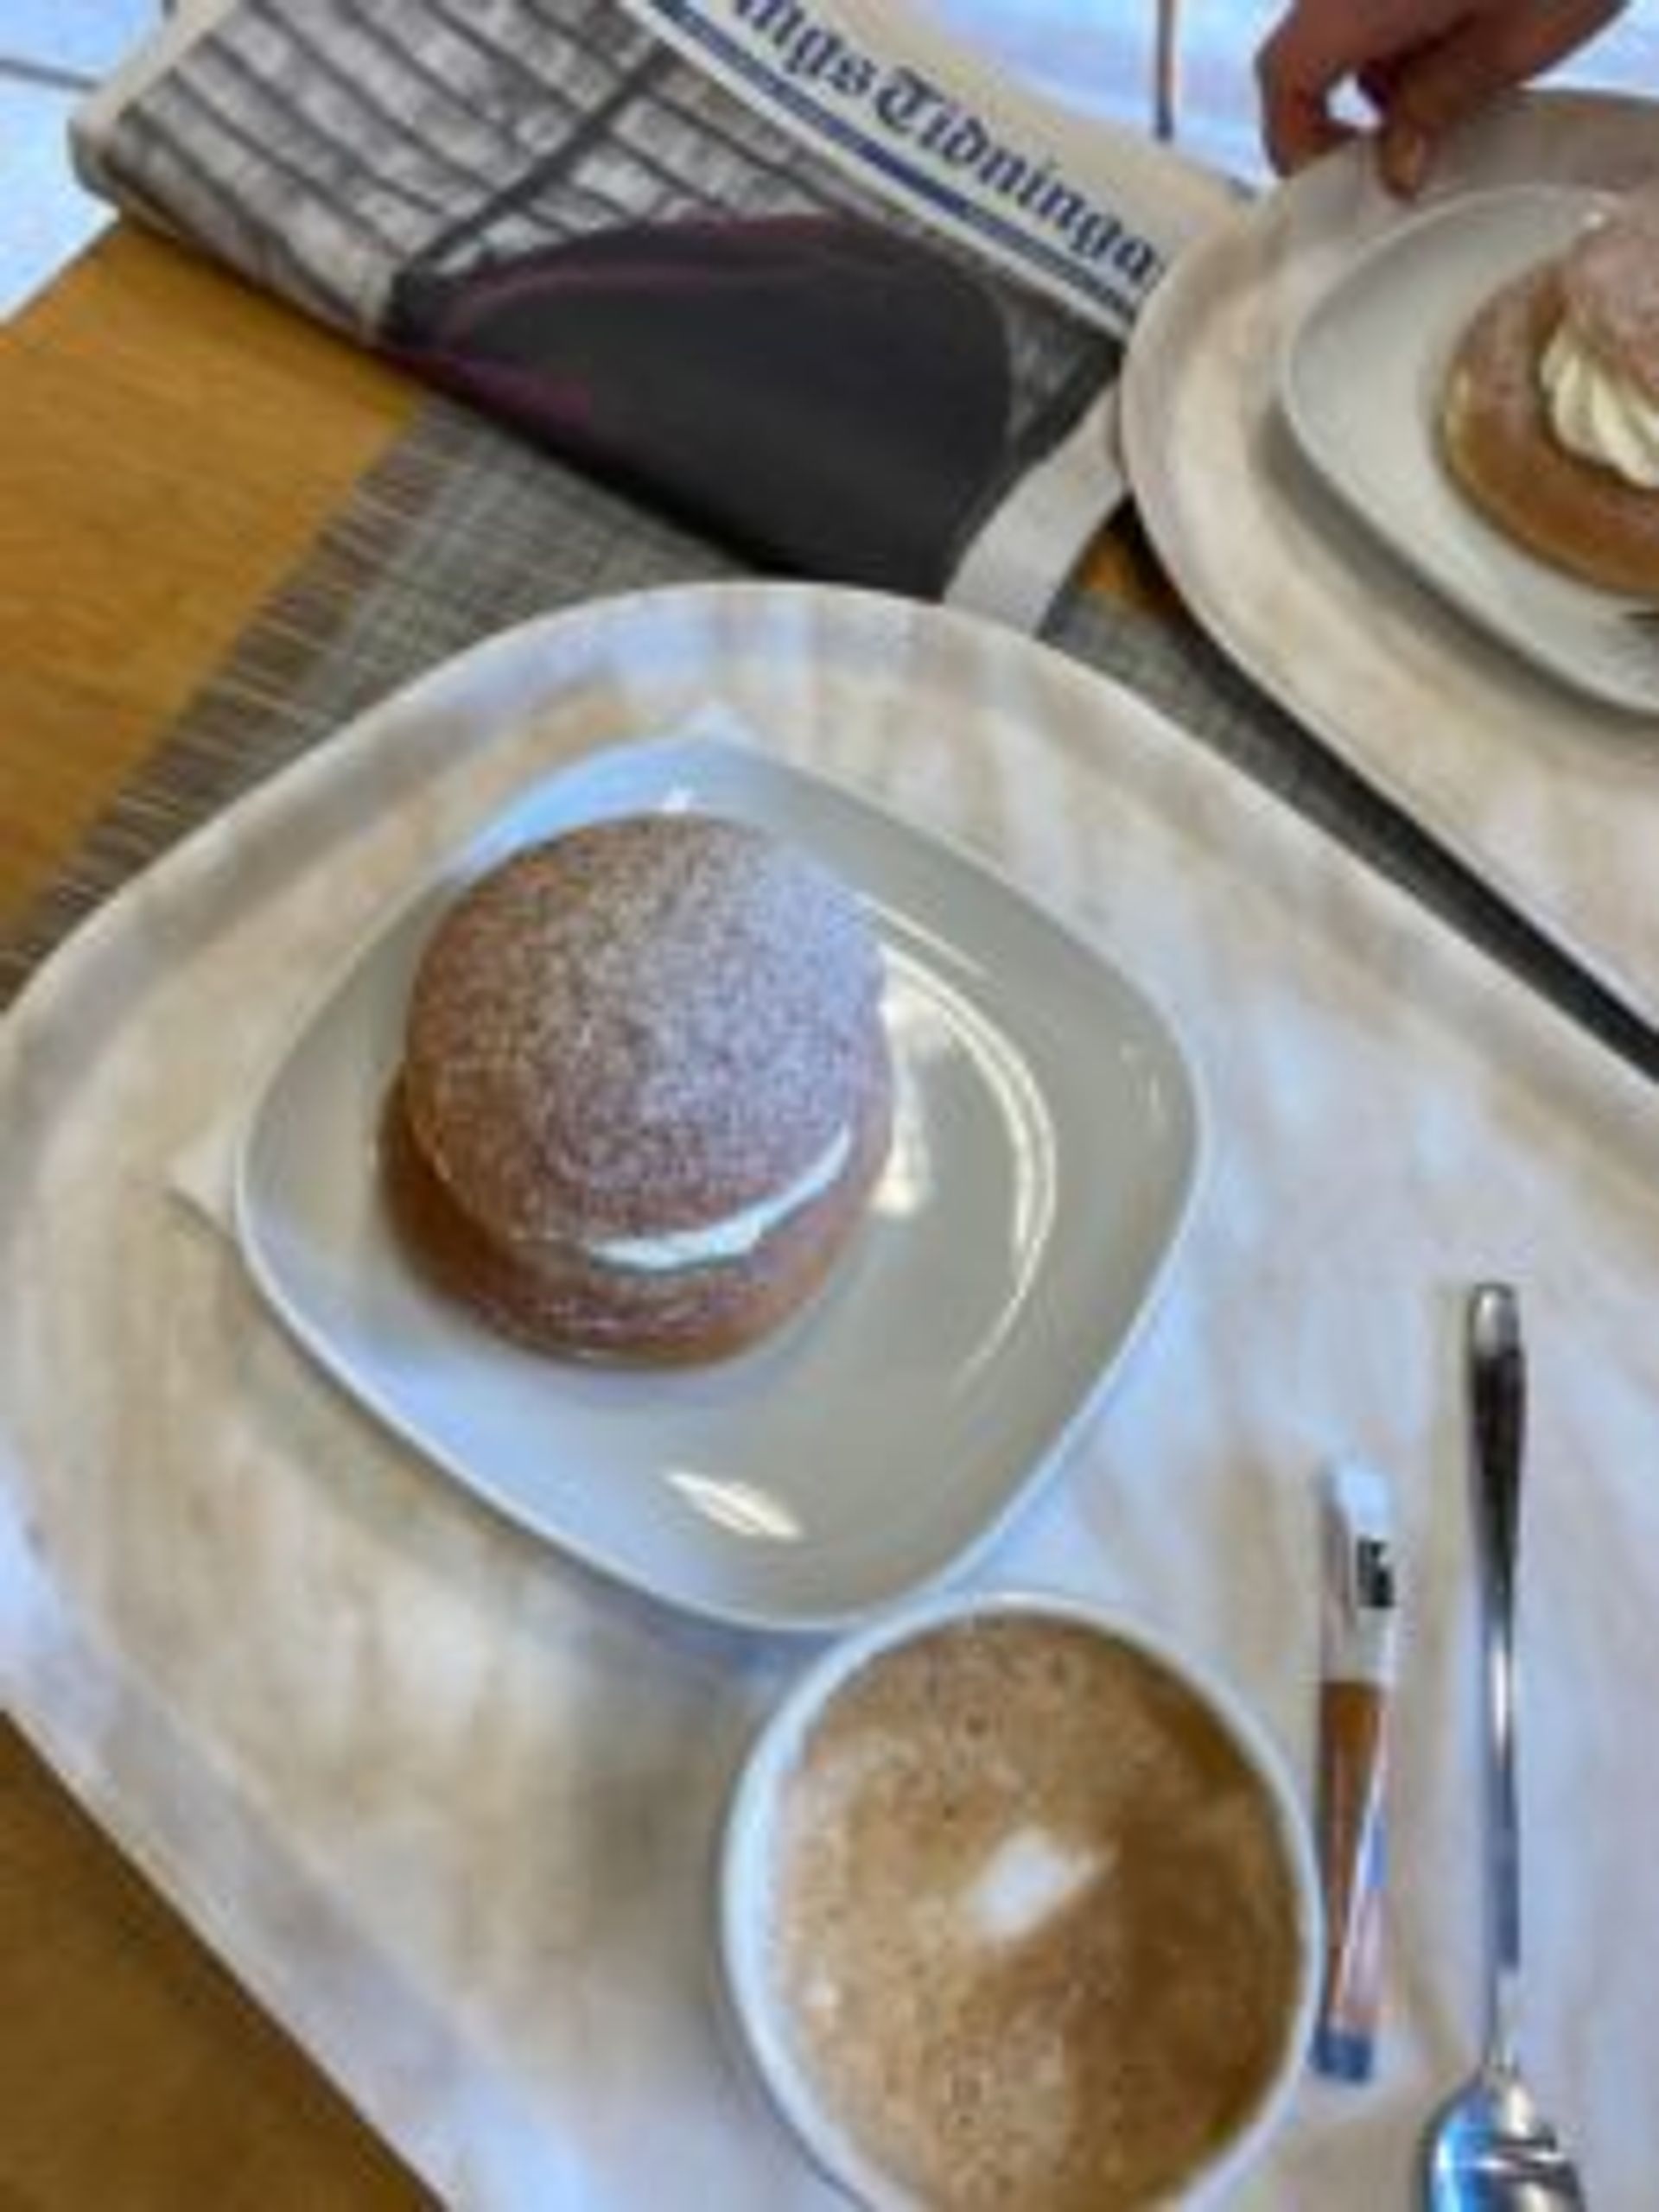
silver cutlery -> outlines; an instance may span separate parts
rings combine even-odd
[[[1475,1519],[1484,1617],[1483,1663],[1488,1759],[1487,1876],[1491,1909],[1486,2048],[1478,2072],[1435,2116],[1426,2145],[1424,2202],[1431,2212],[1560,2212],[1586,2204],[1578,2172],[1521,2076],[1516,2037],[1521,1953],[1520,1846],[1516,1772],[1516,1691],[1515,1627],[1526,1371],[1516,1293],[1509,1285],[1484,1284],[1473,1290],[1468,1311],[1466,1349],[1473,1461]]]

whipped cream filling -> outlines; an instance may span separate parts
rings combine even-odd
[[[711,1224],[658,1235],[599,1239],[585,1243],[581,1249],[588,1258],[605,1266],[653,1272],[689,1268],[745,1257],[775,1227],[828,1190],[845,1167],[854,1143],[851,1126],[843,1128],[805,1172],[779,1192]]]
[[[1629,378],[1609,368],[1592,353],[1564,316],[1549,340],[1541,361],[1541,374],[1551,427],[1560,443],[1578,456],[1604,467],[1637,489],[1659,489],[1659,404]]]

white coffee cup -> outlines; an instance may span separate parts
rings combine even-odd
[[[959,1625],[1013,1619],[1090,1630],[1137,1657],[1192,1701],[1217,1729],[1259,1790],[1294,1908],[1295,1961],[1277,2062],[1237,2123],[1182,2176],[1176,2200],[1186,2205],[1208,2202],[1237,2179],[1281,2124],[1304,2067],[1318,1997],[1321,1954],[1319,1885],[1306,1821],[1278,1751],[1233,1691],[1220,1678],[1134,1618],[1072,1597],[1037,1592],[937,1595],[902,1606],[834,1644],[811,1663],[762,1726],[736,1783],[723,1830],[718,1877],[718,1944],[725,1993],[747,2050],[774,2107],[818,2170],[874,2212],[919,2212],[919,2201],[886,2171],[832,2109],[791,2026],[791,2007],[778,1974],[775,1912],[779,1903],[780,1811],[813,1732],[843,1689],[881,1657]]]

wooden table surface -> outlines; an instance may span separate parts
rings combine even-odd
[[[407,420],[416,395],[390,372],[172,248],[118,227],[0,335],[0,926],[51,874],[368,464]],[[77,1809],[10,1726],[0,1724],[0,2209],[11,2212],[376,2212],[427,2204],[428,2196]]]

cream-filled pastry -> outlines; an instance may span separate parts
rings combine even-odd
[[[1610,590],[1659,601],[1659,188],[1627,194],[1590,222],[1568,251],[1506,284],[1483,305],[1461,339],[1449,366],[1441,407],[1442,445],[1449,469],[1471,500],[1505,533],[1551,564]]]
[[[892,1080],[880,1007],[882,963],[870,923],[851,891],[806,855],[755,827],[704,814],[632,816],[583,826],[514,856],[480,880],[445,915],[423,952],[410,996],[404,1058],[384,1124],[387,1189],[405,1240],[425,1268],[500,1329],[551,1352],[644,1363],[714,1359],[752,1344],[791,1314],[825,1277],[859,1218],[887,1153]]]

